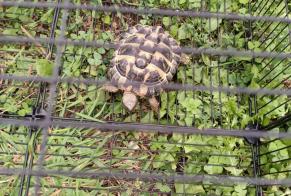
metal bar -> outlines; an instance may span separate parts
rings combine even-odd
[[[260,151],[259,150],[259,140],[260,139],[247,136],[245,139],[250,142],[251,147],[252,151],[252,156],[253,176],[254,178],[258,178],[260,175],[259,159],[258,155]],[[257,99],[256,95],[250,95],[249,99],[249,115],[252,116],[256,115],[257,113]],[[246,41],[247,43],[250,39],[252,42],[253,38],[253,34],[252,21],[248,21],[247,26],[249,34]],[[262,190],[261,186],[257,185],[255,186],[256,190],[256,196],[261,196]],[[250,2],[248,4],[248,10],[249,14],[252,14],[252,8]],[[253,126],[249,128],[253,128],[257,130],[257,128],[259,126]],[[253,57],[251,61],[253,65],[254,63],[254,59]],[[246,44],[246,49],[250,49],[248,47],[248,44]]]
[[[281,42],[277,44],[271,51],[271,52],[275,51],[275,50],[279,45],[280,47],[280,44],[284,41],[287,36],[286,36],[280,41]],[[262,68],[261,68],[260,72],[261,71],[274,60],[275,60],[275,58],[271,58],[273,59],[270,59],[268,63]],[[279,52],[284,52],[289,46],[290,45],[285,45],[284,48]],[[266,60],[267,58],[264,57],[262,60],[262,62]],[[286,60],[283,58],[281,58],[281,60]],[[285,58],[288,59],[288,58],[289,57]]]
[[[280,140],[278,139],[273,139],[265,142],[261,142],[261,146],[264,145],[264,146],[269,144],[277,140]]]
[[[261,175],[264,176],[272,174],[286,173],[289,172],[287,173],[291,172],[291,170],[286,170],[282,171],[275,172],[265,173]]]
[[[232,20],[251,21],[265,21],[274,22],[291,23],[290,19],[280,17],[264,16],[240,15],[232,13],[227,13],[229,14],[207,12],[203,11],[204,12],[190,11],[179,10],[167,9],[155,9],[143,8],[143,9],[131,7],[121,6],[123,7],[113,6],[108,6],[104,5],[104,6],[80,4],[67,3],[63,3],[59,5],[54,3],[46,2],[17,2],[3,1],[5,2],[0,2],[0,6],[7,7],[16,6],[14,7],[35,8],[58,8],[70,10],[94,10],[99,12],[124,13],[128,13],[144,15],[146,14],[161,15],[176,16],[199,17],[208,19],[211,18],[216,18]]]
[[[25,195],[28,196],[29,194],[29,188],[27,187],[30,187],[31,177],[31,175],[27,175],[26,188]],[[32,167],[34,158],[34,154],[32,153],[30,153],[30,157],[31,156],[28,163],[28,169],[30,169],[31,171]],[[35,149],[35,139],[33,142],[33,149]],[[36,131],[32,129],[34,128],[31,128],[31,131]]]
[[[274,128],[282,125],[291,120],[291,113],[290,113],[288,114],[287,114],[283,117],[280,118],[275,121],[272,122],[268,125],[261,127],[261,129],[268,130],[270,130]]]
[[[265,0],[260,0],[262,1],[256,1],[252,7],[251,10],[254,12],[258,11],[257,10],[261,5],[264,1]],[[255,4],[256,6],[257,2],[259,2],[258,6],[256,8],[255,10]]]
[[[53,21],[51,25],[50,38],[52,40],[53,40],[58,17],[59,10],[57,7],[54,11]],[[46,93],[42,90],[45,88],[43,88],[45,84],[41,82],[40,86],[38,96],[33,108],[31,109],[35,112],[39,112],[39,108],[40,98],[43,96],[41,95]],[[29,162],[28,159],[25,160],[25,166],[26,168],[28,164],[28,168],[31,169],[33,164],[33,154],[31,154],[30,157]],[[27,177],[26,184],[26,186],[25,195],[29,195],[29,188],[27,187],[30,187],[31,177],[29,174]],[[52,51],[53,43],[48,43],[47,51],[47,55],[51,55],[46,57],[52,57]],[[21,183],[21,187],[18,194],[20,196],[22,195],[24,187],[23,185],[24,181],[24,176],[22,176]],[[35,131],[33,127],[31,127],[30,130],[30,138],[32,134],[32,131]],[[35,148],[35,140],[33,143],[33,148]],[[61,0],[58,0],[58,2],[59,4]],[[33,121],[34,119],[34,113],[33,115]],[[26,151],[28,152],[28,146]],[[28,153],[26,157],[27,158],[28,158]]]
[[[56,94],[57,86],[57,82],[53,82],[55,83],[50,83],[49,90],[48,104],[47,113],[45,116],[45,120],[48,122],[51,122],[51,116],[53,111]],[[37,162],[37,166],[39,170],[42,170],[44,160],[47,146],[46,145],[47,143],[49,126],[42,128],[42,141],[40,147],[40,155],[38,158]],[[65,46],[61,43],[60,43],[58,44],[57,45],[57,49],[55,62],[55,66],[54,66],[52,78],[57,79],[59,75],[59,70],[61,66],[61,62],[63,46]],[[68,10],[64,8],[61,21],[60,32],[60,38],[64,38],[65,36],[67,22],[68,14]],[[39,176],[36,177],[35,190],[35,194],[39,196],[40,186],[40,180]],[[65,0],[65,5],[69,3],[69,0]],[[57,8],[59,4],[60,6],[60,1],[57,5]],[[52,39],[52,37],[49,38]],[[55,40],[50,40],[53,41]]]
[[[259,46],[259,48],[264,44],[277,29],[279,26],[280,25],[282,24],[278,23],[276,27],[274,27],[270,33],[265,37],[263,41],[262,40]],[[278,33],[274,38],[273,36],[273,40],[269,43],[268,47],[276,38],[278,38],[281,33],[283,33],[283,29],[285,29],[288,25],[287,23],[285,26],[280,33]],[[258,37],[262,37],[263,35],[272,24],[272,23],[268,25],[265,29]]]
[[[284,9],[283,7],[278,14],[277,13],[276,17],[280,16]],[[267,30],[272,24],[271,22],[265,30]],[[265,20],[261,26],[265,26],[266,22],[267,23]],[[275,30],[281,23],[277,23],[279,24],[273,29]],[[257,36],[260,37],[262,36]],[[261,35],[262,35],[262,34],[261,33]]]
[[[273,98],[271,99],[273,100],[271,100],[263,105],[264,106],[259,107],[258,110],[260,110],[268,105],[274,101],[281,96],[277,96]]]
[[[26,176],[22,175],[21,177],[20,188],[18,194],[20,196],[22,196],[24,190],[24,186],[25,180],[26,178],[26,187],[24,195],[28,195],[29,193],[29,188],[26,188],[30,186],[31,175]],[[31,169],[33,164],[33,154],[30,153],[28,149],[28,143],[26,147],[26,152],[25,156],[24,165],[23,167]],[[51,26],[50,37],[51,40],[52,38],[53,35],[54,37],[54,27],[56,26],[56,22],[58,13],[58,9],[55,9],[54,15],[54,19]],[[40,86],[38,96],[36,101],[34,104],[33,109],[32,107],[33,112],[35,112],[34,108],[37,108],[39,104],[39,99],[40,96],[43,92],[41,86],[44,84],[40,84]],[[29,134],[28,138],[29,137],[30,139],[32,135],[35,130],[34,131],[33,127],[30,127]],[[51,54],[52,50],[50,50],[52,43],[48,43],[48,47],[47,54]],[[34,148],[35,146],[35,142],[33,142]]]
[[[63,120],[52,120],[52,122],[43,121],[35,122],[29,122],[26,120],[0,118],[0,123],[5,124],[27,126],[43,127],[52,126],[64,127],[95,128],[102,129],[104,132],[109,130],[113,131],[119,131],[123,130],[130,131],[155,132],[168,133],[187,133],[191,134],[212,135],[243,137],[267,138],[271,137],[278,138],[291,138],[291,133],[285,133],[281,132],[279,133],[275,133],[262,130],[258,131],[254,129],[245,130],[233,129],[224,129],[208,128],[200,129],[193,127],[175,126],[171,126],[148,124],[124,123],[110,122],[104,123],[100,123],[93,121],[89,121]]]
[[[284,147],[271,151],[264,153],[263,153],[258,156],[263,156],[276,152],[286,149],[290,148],[291,146],[291,145]]]
[[[256,178],[261,177],[260,159],[259,157],[260,153],[260,144],[258,139],[255,145],[255,162],[252,164],[256,165],[253,167],[257,168],[255,170],[255,176]],[[256,192],[257,196],[263,196],[263,193],[262,186],[258,185],[256,187]]]
[[[127,172],[81,172],[54,170],[36,170],[18,169],[4,168],[0,168],[0,174],[5,175],[21,175],[22,173],[40,177],[57,176],[65,176],[75,178],[84,178],[99,179],[108,178],[130,180],[134,180],[138,179],[143,181],[171,183],[201,183],[205,182],[217,184],[222,184],[233,185],[243,183],[254,185],[271,186],[278,186],[276,185],[285,186],[291,186],[291,179],[286,179],[278,180],[262,178],[244,177],[233,176],[217,175],[169,175],[162,173],[154,173],[156,174],[149,173]]]
[[[275,89],[281,85],[283,84],[283,82],[291,78],[291,75],[290,75],[285,79],[284,79],[280,82],[271,88]],[[267,95],[263,95],[262,98],[263,98]],[[277,95],[278,97],[281,95]]]
[[[265,95],[284,95],[291,96],[291,89],[271,89],[263,88],[257,89],[241,87],[234,88],[226,87],[213,87],[211,88],[206,86],[200,85],[183,84],[169,83],[170,84],[165,84],[161,86],[164,90],[171,91],[183,90],[192,91],[209,91],[211,90],[217,92],[221,92],[234,94]],[[70,83],[91,85],[95,85],[100,86],[109,83],[116,85],[110,81],[103,80],[85,79],[81,79],[72,77],[68,77],[60,78],[62,77],[54,78],[50,77],[28,76],[18,76],[14,75],[0,74],[0,79],[11,80],[23,81],[46,82],[50,83],[61,82]],[[141,82],[137,82],[129,81],[128,84],[135,85],[143,84]]]
[[[259,166],[267,165],[268,164],[281,163],[286,161],[290,161],[291,159],[291,158],[286,158],[288,159],[282,159],[277,161],[273,161],[261,164]]]
[[[275,51],[285,40],[288,36],[288,35],[289,34],[285,35],[286,36],[282,38],[281,41],[277,43],[277,45],[270,51]],[[270,46],[272,42],[270,42],[266,47],[266,48]],[[282,51],[283,52],[288,46],[288,44],[286,48],[286,45]],[[272,40],[273,42],[277,37],[277,36]],[[279,33],[278,35],[280,35]]]
[[[266,77],[267,76],[275,69],[285,60],[282,60],[276,64],[275,67],[274,67],[263,76],[260,78],[258,82],[262,82]],[[263,71],[263,69],[265,69],[267,65],[269,65],[271,61],[265,66],[264,67],[264,68],[259,71]],[[287,68],[285,68],[284,72],[291,64],[290,62],[288,65],[287,63]]]
[[[290,11],[288,5],[288,0],[284,0],[285,4],[286,12],[286,18],[289,18],[289,13]],[[291,46],[291,26],[289,25],[288,26],[289,41],[289,45]]]
[[[273,5],[273,3],[277,2],[275,0],[273,1],[272,2],[264,12],[262,15],[266,15],[266,13],[270,10]],[[275,10],[274,10],[268,15],[273,15],[273,14]],[[282,11],[281,9],[279,12],[279,15]],[[266,3],[265,5],[267,5]],[[278,4],[278,6],[279,6],[279,5]],[[260,14],[259,13],[259,15],[260,15]]]
[[[179,50],[176,51],[189,54],[198,55],[205,54],[203,55],[222,56],[243,56],[255,58],[275,58],[282,59],[291,58],[291,53],[285,53],[271,52],[263,51],[265,52],[246,51],[242,51],[234,49],[227,49],[205,48],[197,48],[183,47]],[[50,43],[68,45],[87,47],[99,47],[114,48],[118,47],[118,44],[110,43],[102,43],[97,41],[93,42],[91,42],[83,40],[71,40],[67,39],[59,38],[55,40],[54,41],[47,38],[34,38],[33,40],[24,36],[0,36],[0,42],[9,43],[26,44],[24,43],[35,44],[35,40],[36,41],[40,43]]]
[[[288,99],[279,105],[275,107],[269,111],[267,112],[263,115],[264,117],[269,114],[271,113],[277,109],[291,101],[291,98]]]
[[[264,3],[258,14],[259,16],[261,13],[267,5],[268,4],[268,0],[267,0],[265,4]],[[270,8],[273,4],[275,1],[276,0],[273,0],[271,4],[270,6],[269,4],[269,8],[266,10],[270,9]],[[262,15],[264,15],[263,13]],[[266,13],[266,12],[265,11],[265,13]]]

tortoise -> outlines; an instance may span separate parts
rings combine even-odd
[[[115,93],[120,90],[123,91],[122,103],[130,112],[134,109],[138,100],[137,96],[143,98],[147,98],[151,107],[155,112],[159,107],[159,103],[156,97],[162,90],[161,86],[171,81],[176,72],[180,62],[189,62],[189,57],[186,55],[181,53],[180,48],[177,41],[170,36],[161,26],[156,26],[136,25],[128,29],[127,33],[122,34],[119,40],[119,45],[115,51],[108,70],[108,76],[111,82],[104,85],[104,89],[110,92]]]

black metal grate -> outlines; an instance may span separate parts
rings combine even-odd
[[[58,195],[82,194],[105,195],[258,195],[275,193],[290,195],[291,149],[290,138],[291,106],[290,101],[291,59],[290,3],[286,0],[234,1],[230,0],[160,1],[160,8],[151,1],[83,1],[54,0],[48,1],[0,1],[0,131],[0,193],[4,195],[27,195],[31,194]],[[116,44],[114,40],[130,26],[136,24],[161,25],[182,43],[182,51],[191,55],[191,63],[179,67],[173,83],[164,86],[167,91],[159,96],[161,106],[156,114],[151,111],[142,99],[134,112],[126,112],[121,105],[121,95],[107,93],[100,89],[106,78],[106,72]],[[54,71],[50,77],[41,77],[37,65],[54,65]]]

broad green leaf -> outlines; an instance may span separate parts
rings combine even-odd
[[[221,19],[211,18],[209,19],[208,19],[206,23],[204,29],[205,27],[205,30],[209,32],[213,32],[214,31],[218,28],[222,21]]]
[[[180,193],[180,194],[184,193],[188,194],[192,194],[205,193],[205,191],[202,185],[186,184],[175,184],[176,193]]]
[[[248,124],[252,119],[249,115],[245,114],[242,115],[241,126],[242,128],[246,127]]]
[[[202,105],[202,104],[201,100],[192,98],[193,97],[188,97],[183,100],[184,101],[179,101],[182,106],[186,109],[186,111],[190,112],[192,114],[199,114],[200,112],[200,108],[198,107]]]
[[[223,171],[223,167],[221,166],[214,166],[216,164],[219,164],[219,158],[221,157],[215,156],[211,156],[209,159],[208,164],[210,164],[210,165],[205,165],[204,168],[205,171],[209,174],[221,174]],[[212,166],[211,164],[215,164],[213,165]]]
[[[162,192],[171,192],[171,189],[168,185],[160,183],[156,183],[155,187],[161,191]]]
[[[178,30],[178,39],[181,40],[188,38],[187,37],[187,30],[185,26],[186,25],[182,25]]]
[[[183,136],[182,135],[177,133],[173,133],[172,138],[175,142],[179,143],[182,142],[183,138]]]
[[[252,77],[256,78],[258,76],[259,72],[258,68],[256,66],[252,66],[251,70],[254,76]]]
[[[209,58],[210,57],[202,54],[202,59],[205,64],[205,65],[210,66],[211,66],[211,62]]]
[[[190,9],[195,8],[200,8],[201,6],[201,2],[202,4],[201,0],[189,0],[189,7]]]
[[[163,17],[163,25],[167,27],[171,24],[171,18],[169,17]]]
[[[22,109],[17,112],[19,114],[17,115],[24,116],[27,114],[29,113],[26,111],[26,110]]]
[[[111,17],[108,15],[107,14],[104,18],[104,20],[103,20],[105,24],[109,24],[107,25],[111,24]]]
[[[154,115],[153,111],[151,111],[147,113],[146,114],[141,120],[142,123],[154,123],[157,121],[154,119]]]
[[[238,169],[234,167],[226,167],[224,168],[232,174],[232,175],[236,176],[240,176],[244,170],[242,169]]]
[[[51,9],[49,10],[45,13],[42,15],[40,20],[41,22],[45,22],[49,23],[53,21],[52,20],[53,16],[52,18],[54,11],[54,9]]]
[[[54,66],[53,62],[50,61],[46,59],[37,59],[35,64],[36,68],[37,74],[41,76],[51,76],[53,74],[53,70]]]
[[[260,42],[258,41],[249,41],[248,44],[249,49],[254,50],[258,49],[260,45]]]
[[[75,112],[76,115],[84,119],[85,119],[97,122],[101,123],[105,122],[104,121],[97,119],[94,118],[90,116],[79,112]]]
[[[193,117],[191,116],[187,116],[185,119],[186,126],[192,126],[193,121]]]
[[[160,0],[160,3],[165,5],[169,3],[171,1],[169,0]]]
[[[137,117],[136,113],[132,113],[134,114],[130,115],[124,119],[124,122],[131,122],[136,121]]]
[[[246,4],[250,1],[248,0],[240,0],[238,1],[242,4]]]
[[[20,31],[17,29],[5,29],[5,30],[1,32],[1,34],[6,35],[18,35],[16,34]]]
[[[88,59],[87,60],[90,65],[95,65],[96,64],[96,60],[92,58],[90,58]]]
[[[185,173],[196,173],[194,174],[201,172],[202,168],[202,166],[198,165],[194,164],[196,165],[192,164],[186,164],[184,170]],[[196,157],[193,158],[196,159]]]
[[[105,52],[106,52],[104,48],[98,48],[97,50],[99,54],[105,54]]]
[[[174,37],[176,37],[178,35],[178,31],[179,29],[177,24],[173,25],[170,27],[170,34]]]
[[[268,147],[268,150],[272,152],[273,151],[279,150],[279,151],[275,152],[278,156],[279,154],[281,158],[285,159],[289,157],[288,151],[285,144],[281,141],[280,140],[276,140],[276,141],[270,143]],[[278,149],[282,149],[280,150]]]
[[[260,88],[259,84],[254,80],[254,79],[250,82],[252,83],[248,86],[255,89]]]
[[[238,184],[240,185],[236,185],[234,188],[236,192],[239,192],[244,190],[248,187],[247,186],[246,184]]]
[[[102,59],[102,57],[99,53],[95,52],[94,51],[93,57],[94,55],[94,59],[98,60],[101,59]]]

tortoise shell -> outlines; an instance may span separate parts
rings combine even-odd
[[[146,26],[136,25],[127,32],[121,36],[120,44],[114,54],[108,74],[113,84],[117,84],[118,89],[134,93],[139,96],[144,97],[149,97],[157,95],[161,90],[161,85],[168,83],[173,77],[177,70],[178,65],[181,59],[180,47],[176,41],[166,32],[159,26]],[[133,85],[133,83],[138,83],[138,85]]]

